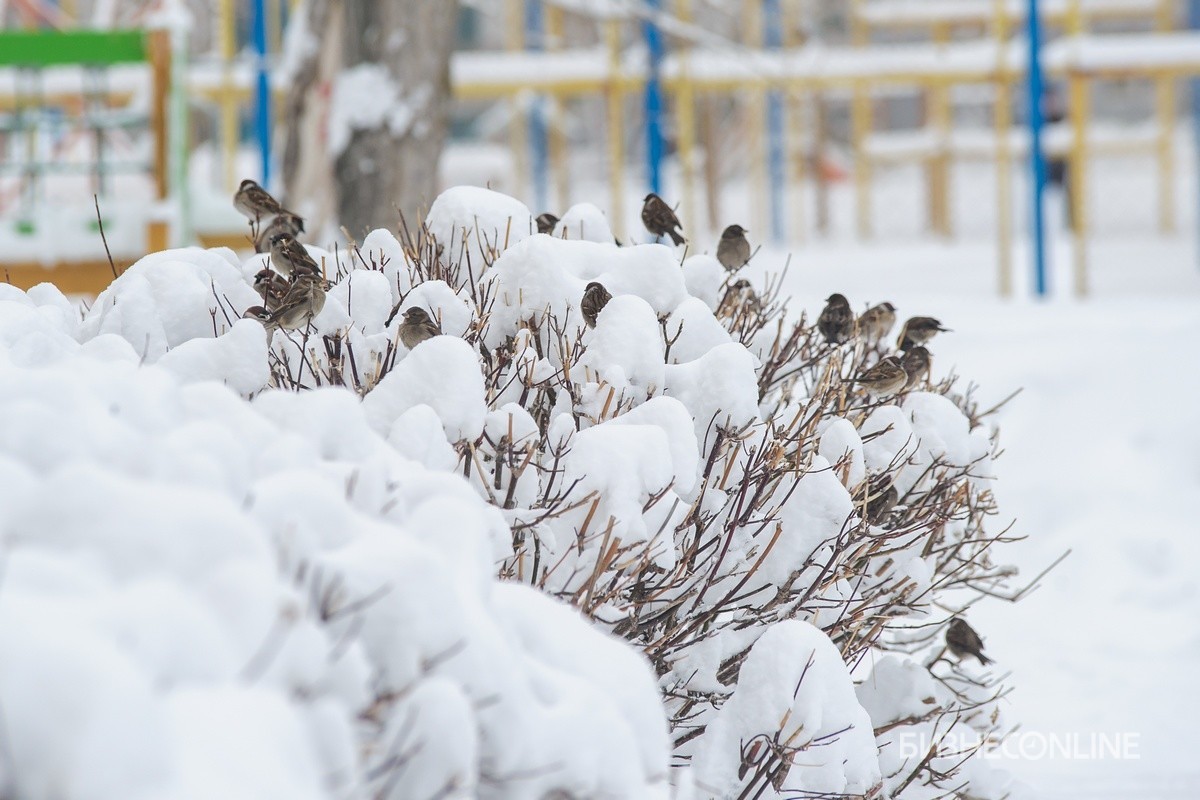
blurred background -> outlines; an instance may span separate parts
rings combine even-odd
[[[70,291],[95,292],[112,276],[100,240],[93,194],[98,196],[112,255],[125,264],[150,249],[189,244],[248,246],[244,222],[228,201],[242,177],[258,179],[306,218],[313,243],[399,224],[399,212],[413,225],[441,188],[461,183],[487,185],[557,215],[582,199],[606,209],[618,238],[645,239],[638,215],[643,195],[653,189],[675,205],[696,252],[713,248],[715,233],[736,220],[767,246],[888,254],[957,248],[994,292],[1023,291],[1031,279],[1031,139],[1039,121],[1049,246],[1070,242],[1059,259],[1065,289],[1086,293],[1095,261],[1133,241],[1192,260],[1196,192],[1192,81],[1200,72],[1200,36],[1188,30],[1199,4],[1180,0],[483,0],[249,0],[0,0],[0,264],[19,287],[49,278]],[[1030,76],[1029,6],[1038,6],[1040,76]],[[1041,121],[1030,118],[1030,87],[1037,81]]]

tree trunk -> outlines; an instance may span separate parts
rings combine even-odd
[[[310,231],[318,232],[339,221],[355,238],[378,226],[396,230],[400,212],[418,224],[438,190],[438,163],[447,133],[450,98],[449,62],[455,39],[459,0],[305,0],[294,24],[302,26],[291,39],[285,67],[291,90],[284,112],[286,135],[282,160],[285,203],[313,221]]]
[[[417,222],[433,200],[437,189],[439,159],[446,138],[450,97],[450,57],[455,41],[458,0],[344,0],[343,43],[344,69],[334,86],[335,119],[331,120],[331,149],[343,148],[332,154],[340,220],[352,236],[359,237],[374,227],[397,228],[400,213]],[[348,139],[335,128],[349,124]]]

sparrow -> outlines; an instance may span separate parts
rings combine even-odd
[[[611,294],[601,283],[592,281],[588,284],[582,296],[579,308],[588,327],[595,327],[598,315],[612,298]]]
[[[255,320],[265,325],[270,321],[270,312],[262,306],[249,306],[243,313],[241,318]]]
[[[898,349],[907,350],[913,346],[926,344],[939,332],[948,332],[952,329],[944,328],[937,319],[930,317],[911,317],[905,322],[898,339]]]
[[[295,330],[305,327],[323,309],[330,284],[315,273],[298,270],[291,281],[287,294],[280,300],[279,305],[271,314],[268,325],[286,330]]]
[[[751,247],[745,236],[747,231],[739,225],[734,224],[725,228],[721,235],[716,254],[717,259],[728,271],[733,272],[741,268],[749,261],[751,254]]]
[[[908,380],[908,376],[898,357],[894,356],[887,356],[876,364],[862,372],[854,378],[848,379],[843,379],[843,382],[860,384],[871,396],[885,396],[895,394],[904,388]]]
[[[673,210],[656,193],[650,193],[644,199],[644,204],[641,213],[641,219],[646,229],[657,237],[669,236],[675,246],[682,245],[686,241],[681,232],[681,224]]]
[[[904,388],[909,390],[918,383],[922,378],[927,377],[931,366],[931,357],[929,352],[924,346],[916,345],[904,352],[901,363],[908,376],[908,380]]]
[[[442,334],[440,328],[423,308],[413,306],[403,314],[403,321],[397,330],[401,341],[410,351],[422,342]]]
[[[726,315],[733,316],[741,309],[745,309],[751,313],[758,313],[761,309],[761,303],[750,283],[747,279],[739,279],[729,286],[717,309],[717,315]]]
[[[276,199],[254,180],[247,179],[242,181],[233,198],[234,208],[256,224],[262,218],[281,214],[284,210]]]
[[[986,666],[992,660],[983,655],[983,641],[977,632],[961,618],[955,617],[951,620],[945,635],[946,644],[952,654],[961,661],[967,655],[974,656],[980,664]]]
[[[887,473],[882,473],[867,481],[856,505],[862,507],[865,521],[869,524],[875,525],[881,523],[898,501],[900,496],[893,484],[892,477]]]
[[[260,253],[268,251],[275,236],[281,233],[286,233],[294,237],[304,232],[304,219],[289,211],[283,210],[276,216],[267,225],[263,227],[255,241],[255,251]]]
[[[869,342],[876,343],[880,341],[889,334],[896,321],[895,308],[889,301],[869,307],[858,319],[859,329]]]
[[[275,235],[271,241],[270,252],[271,264],[277,272],[285,277],[291,277],[294,272],[306,272],[316,275],[320,275],[320,269],[304,247],[291,234],[284,232]]]
[[[819,331],[829,344],[840,344],[848,340],[853,333],[855,318],[849,302],[845,296],[835,293],[827,298],[826,305],[818,317],[816,325]]]
[[[552,235],[555,228],[559,221],[558,217],[550,213],[542,213],[536,217],[537,232],[541,234],[548,234]]]
[[[290,282],[269,267],[265,267],[254,276],[254,288],[262,298],[266,309],[273,310],[277,307],[290,288]]]

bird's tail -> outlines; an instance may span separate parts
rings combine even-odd
[[[674,230],[670,230],[668,233],[674,245],[677,246],[684,244],[686,240],[685,240],[683,236],[678,233]]]
[[[986,666],[992,663],[992,660],[987,657],[981,653],[977,653],[973,654],[977,657],[981,666]]]

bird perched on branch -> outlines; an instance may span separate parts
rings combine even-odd
[[[294,274],[287,293],[280,301],[278,306],[271,314],[268,325],[286,330],[294,330],[304,328],[319,314],[325,305],[326,291],[330,288],[330,284],[316,273],[298,269]]]
[[[817,319],[817,328],[829,344],[841,344],[848,340],[853,333],[855,318],[847,298],[843,295],[835,293],[827,298],[826,305]]]
[[[589,283],[585,289],[580,304],[581,313],[588,327],[595,327],[598,315],[612,298],[611,294],[601,283],[593,281]]]
[[[716,254],[717,259],[728,271],[733,272],[742,268],[749,260],[751,256],[751,247],[745,235],[747,231],[739,225],[734,224],[725,228],[721,235]]]
[[[961,661],[967,655],[974,656],[983,667],[992,662],[990,659],[983,655],[983,641],[977,632],[964,620],[958,617],[953,617],[945,634],[945,642],[952,654]]]
[[[940,321],[931,317],[911,317],[905,322],[898,339],[898,349],[905,351],[916,345],[922,345],[928,343],[938,332],[950,332],[951,329],[942,327]]]
[[[899,358],[895,356],[887,356],[876,364],[862,372],[854,378],[844,380],[843,382],[856,383],[861,386],[872,396],[886,396],[894,394],[902,390],[906,385],[908,378]]]
[[[277,308],[284,297],[290,289],[290,282],[269,267],[265,267],[254,276],[254,287],[263,299],[264,306],[267,310],[272,311]]]
[[[242,313],[242,319],[250,319],[255,320],[265,325],[270,321],[271,314],[264,306],[250,306]]]
[[[542,213],[536,217],[537,232],[541,234],[552,234],[559,221],[558,217],[550,213]]]
[[[876,525],[882,522],[899,500],[899,494],[893,483],[891,475],[887,473],[881,473],[865,483],[862,492],[856,500],[856,505],[862,505],[864,519],[869,524]]]
[[[748,279],[740,279],[731,284],[717,307],[716,315],[733,317],[743,310],[751,314],[756,314],[761,311],[762,304]]]
[[[872,344],[882,341],[890,332],[896,321],[895,307],[889,301],[872,306],[859,316],[858,323],[861,334]]]
[[[423,341],[433,338],[442,334],[441,329],[423,308],[413,306],[404,312],[402,324],[397,329],[398,335],[405,347],[411,350]]]
[[[270,221],[261,231],[255,241],[255,252],[268,252],[276,235],[286,233],[294,238],[304,231],[304,219],[289,211],[283,210]]]
[[[258,223],[261,219],[283,213],[284,209],[275,198],[254,180],[248,179],[242,181],[234,196],[233,202],[235,209],[241,213],[254,223]]]
[[[286,277],[291,277],[294,272],[308,272],[316,275],[320,275],[320,268],[309,254],[303,245],[288,233],[279,233],[271,240],[270,255],[271,264],[277,272]]]
[[[644,199],[644,204],[641,213],[641,219],[646,229],[657,237],[669,236],[675,246],[681,245],[686,241],[681,232],[681,224],[677,216],[661,197],[654,193],[650,193]]]
[[[928,376],[931,366],[931,355],[925,347],[917,345],[905,351],[901,363],[908,375],[908,380],[904,388],[909,390],[922,379]]]

